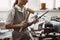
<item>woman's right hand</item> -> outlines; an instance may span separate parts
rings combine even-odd
[[[19,24],[23,27],[25,27],[27,25],[27,21],[25,20],[23,21]]]
[[[39,20],[35,19],[31,22],[33,22],[33,24],[37,23],[38,21]]]

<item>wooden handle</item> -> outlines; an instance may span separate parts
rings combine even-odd
[[[26,18],[25,20],[28,21],[28,16],[29,18],[30,13],[29,13]],[[19,31],[20,32],[22,32],[24,27],[21,27]]]

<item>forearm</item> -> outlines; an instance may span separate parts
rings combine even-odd
[[[6,28],[9,29],[11,29],[23,27],[19,24],[14,24],[16,25],[12,24],[10,24],[6,25]]]

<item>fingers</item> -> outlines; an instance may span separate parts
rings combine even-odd
[[[20,23],[20,24],[22,27],[26,27],[27,26],[27,22],[22,22],[24,23]]]
[[[34,24],[38,22],[37,18],[36,20],[35,18],[33,22]]]

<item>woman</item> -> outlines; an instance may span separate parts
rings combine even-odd
[[[34,11],[28,8],[25,8],[24,5],[29,1],[27,0],[16,0],[16,1],[13,7],[14,7],[13,10],[12,9],[10,16],[11,14],[10,18],[12,19],[8,20],[6,20],[10,22],[7,26],[6,24],[6,28],[13,28],[14,30],[12,34],[13,40],[29,40],[30,37],[29,36],[27,30],[27,28],[24,28],[24,27],[32,25],[34,22],[35,24],[37,20],[36,19],[33,21],[29,23],[30,22],[26,22],[29,20],[26,20],[26,16],[29,15],[25,12],[31,13],[34,13]],[[24,29],[22,32],[19,32],[19,31],[22,26]],[[8,18],[9,18],[9,17],[8,16]],[[13,23],[13,24],[12,25],[12,23]]]

